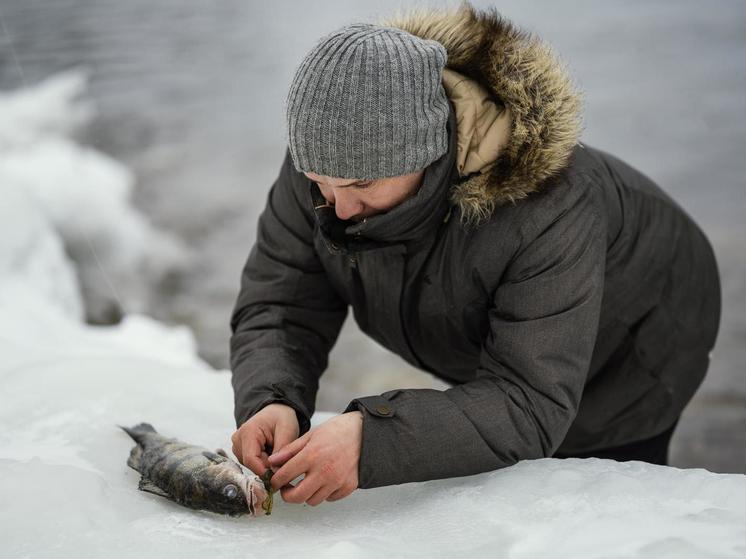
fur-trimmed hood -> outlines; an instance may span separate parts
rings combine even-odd
[[[582,132],[582,94],[574,84],[568,71],[549,45],[529,33],[518,28],[492,8],[481,13],[466,1],[452,10],[418,9],[398,14],[379,22],[383,25],[399,28],[419,37],[439,41],[448,52],[447,66],[443,73],[443,85],[456,110],[459,137],[457,163],[462,180],[451,189],[451,201],[460,207],[463,219],[468,222],[478,222],[490,216],[496,206],[524,198],[539,188],[541,183],[564,168]]]

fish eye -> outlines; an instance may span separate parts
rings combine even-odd
[[[235,498],[238,494],[238,487],[232,484],[229,484],[224,487],[222,491],[223,495],[231,499]]]

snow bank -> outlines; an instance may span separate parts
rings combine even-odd
[[[237,557],[448,557],[457,556],[525,558],[700,557],[746,557],[746,476],[597,460],[537,460],[483,475],[356,492],[342,501],[311,507],[277,502],[270,518],[232,518],[185,509],[167,500],[137,490],[138,474],[125,465],[132,442],[116,425],[149,421],[164,434],[206,446],[229,448],[233,424],[229,375],[214,372],[196,357],[193,338],[185,328],[170,329],[141,315],[130,314],[116,327],[85,326],[76,275],[65,249],[77,229],[91,227],[105,238],[128,240],[120,224],[136,218],[124,202],[111,205],[107,219],[78,222],[77,212],[60,209],[53,200],[66,200],[66,188],[80,202],[99,203],[95,190],[75,190],[80,185],[48,178],[67,175],[50,165],[44,178],[30,167],[13,167],[4,151],[0,174],[0,395],[0,516],[2,557]],[[102,255],[104,264],[118,261],[120,245],[113,241]],[[49,128],[64,128],[64,119],[50,119]],[[32,110],[18,122],[36,118]],[[330,416],[316,414],[314,425]],[[45,165],[62,162],[44,156]]]
[[[141,213],[132,208],[129,202],[134,182],[133,174],[120,163],[102,153],[76,143],[75,138],[95,114],[94,108],[84,95],[88,79],[84,72],[76,70],[54,76],[33,87],[0,94],[0,188],[3,196],[12,188],[21,189],[38,202],[49,223],[61,236],[67,252],[76,262],[78,278],[84,289],[87,316],[95,322],[109,322],[122,311],[145,311],[148,307],[147,296],[153,285],[169,273],[183,269],[188,263],[187,250],[173,237],[152,227]]]

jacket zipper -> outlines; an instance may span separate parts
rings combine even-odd
[[[405,254],[405,265],[404,263],[405,278],[403,279],[402,290],[400,297],[399,314],[399,319],[405,343],[410,353],[418,364],[419,367],[439,377],[443,375],[433,370],[422,361],[415,351],[406,328],[405,297],[404,289],[407,283],[406,277],[407,259]],[[451,217],[453,206],[449,206],[446,214],[436,230],[434,239],[421,265],[421,270],[423,270],[430,258],[432,252],[438,244],[442,236],[446,226]]]
[[[363,286],[357,262],[357,253],[354,253],[348,257],[348,260],[352,274],[353,296],[353,307],[357,309],[358,313],[357,317],[359,321],[361,328],[367,328],[368,324],[368,315]]]

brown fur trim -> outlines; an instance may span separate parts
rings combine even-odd
[[[461,209],[462,220],[469,223],[479,222],[489,217],[498,205],[517,202],[539,189],[541,184],[564,168],[582,133],[582,94],[573,82],[566,67],[548,44],[530,33],[518,28],[492,8],[480,13],[466,1],[458,8],[450,10],[416,9],[385,19],[381,24],[402,29],[419,37],[440,42],[448,52],[447,66],[483,84],[497,100],[510,108],[513,118],[510,140],[488,171],[468,177],[451,189],[451,201]]]

